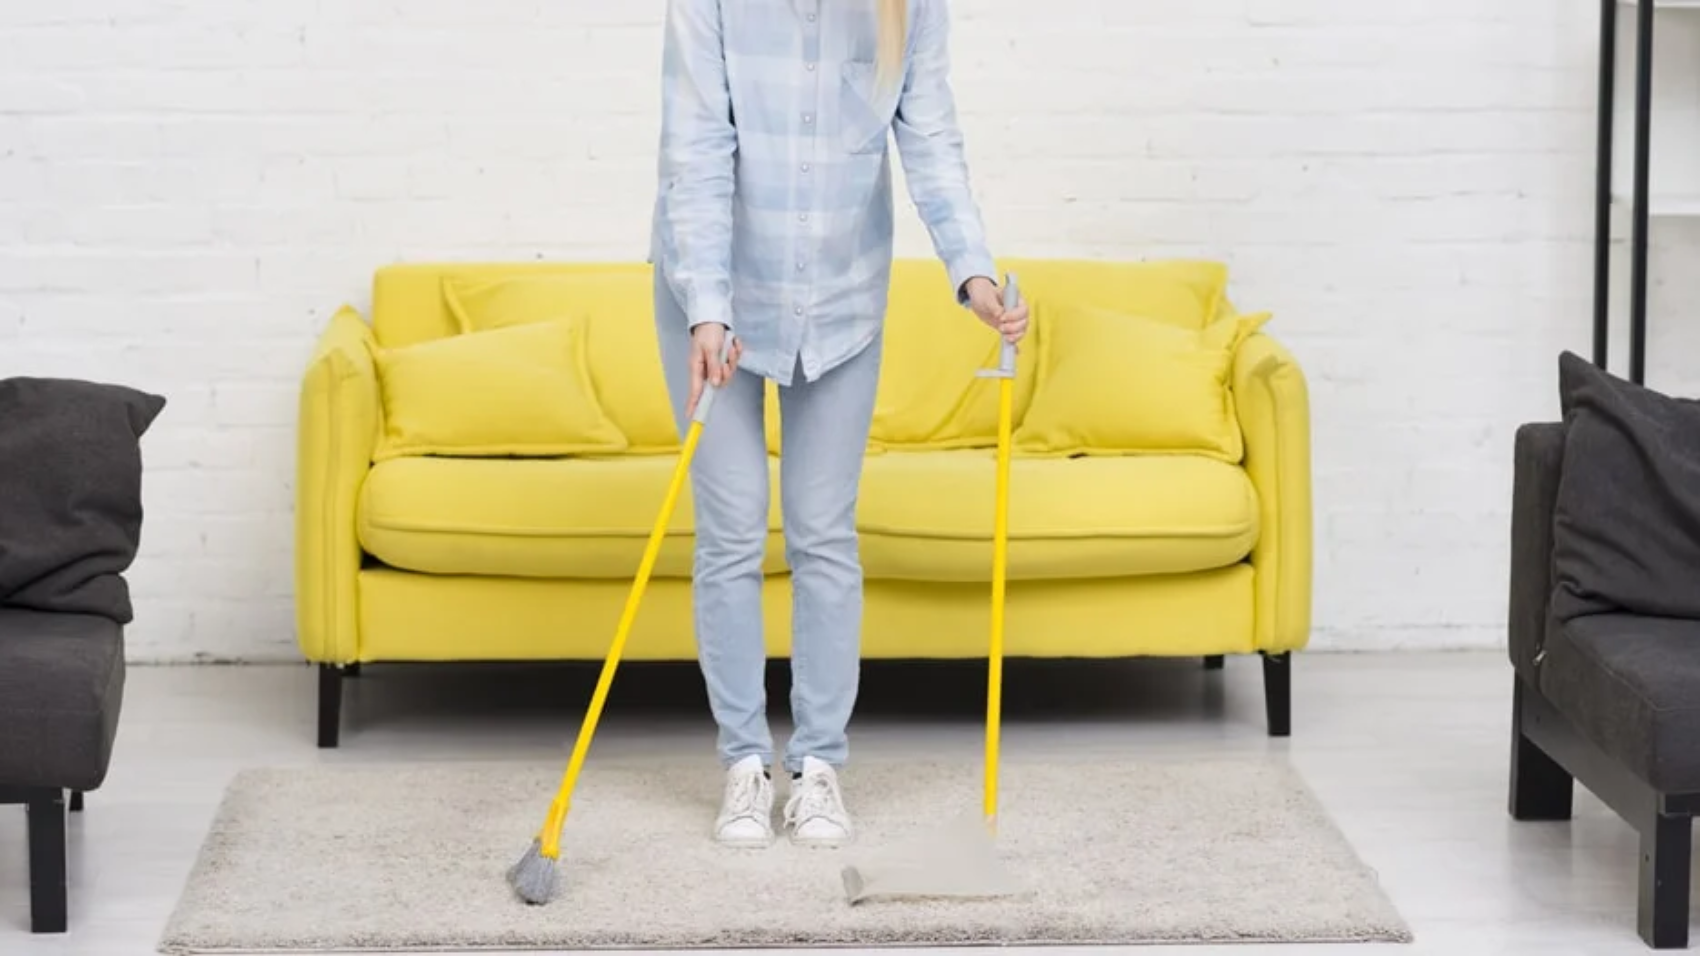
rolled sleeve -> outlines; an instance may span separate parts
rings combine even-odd
[[[946,267],[957,300],[964,301],[963,286],[977,275],[996,281],[996,264],[988,249],[983,223],[971,192],[963,137],[958,124],[954,96],[949,81],[949,12],[946,0],[918,0],[909,66],[893,127],[911,197],[930,236],[937,255]]]

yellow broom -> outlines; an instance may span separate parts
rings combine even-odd
[[[561,838],[574,789],[635,618],[703,430],[719,388],[709,384],[700,397],[682,447],[671,482],[651,534],[572,753],[559,788],[540,831],[522,858],[507,871],[507,878],[521,898],[529,904],[542,905],[553,899],[557,888]],[[720,359],[722,366],[728,360],[733,340],[729,333],[723,344]]]

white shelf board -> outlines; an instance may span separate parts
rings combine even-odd
[[[1649,215],[1661,218],[1700,216],[1700,0],[1655,0],[1658,10],[1654,32],[1654,53],[1650,131],[1651,135]],[[1633,162],[1636,50],[1635,0],[1618,0],[1617,80],[1614,86],[1614,146],[1612,196],[1627,209],[1632,185]]]
[[[1649,204],[1648,213],[1650,218],[1663,219],[1696,218],[1700,216],[1700,195],[1673,195],[1663,196],[1656,194],[1649,194]],[[1632,209],[1632,196],[1627,193],[1621,193],[1613,189],[1612,201],[1627,213]]]

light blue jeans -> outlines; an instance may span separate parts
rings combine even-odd
[[[780,466],[782,524],[793,595],[791,707],[795,728],[782,761],[787,772],[798,773],[806,756],[842,767],[848,758],[847,728],[858,694],[863,606],[863,579],[855,520],[861,474],[879,376],[881,343],[877,338],[869,347],[811,383],[798,372],[791,386],[779,388],[783,453]],[[696,537],[693,579],[695,641],[718,734],[719,757],[726,766],[755,754],[771,767],[774,749],[766,712],[762,587],[770,496],[763,377],[739,370],[718,394],[690,468]],[[667,382],[681,432],[688,427],[690,333],[687,318],[656,269],[655,316]]]

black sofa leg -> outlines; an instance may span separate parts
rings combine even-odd
[[[333,749],[339,746],[342,706],[343,674],[341,669],[327,664],[320,664],[319,671],[318,747],[322,749]]]
[[[1509,811],[1513,819],[1521,821],[1563,821],[1571,818],[1573,810],[1574,782],[1572,775],[1523,733],[1524,694],[1530,692],[1520,676],[1514,680],[1509,801]]]
[[[1291,653],[1263,654],[1264,686],[1269,737],[1290,737],[1291,729]]]
[[[67,883],[66,807],[63,790],[31,791],[26,804],[27,816],[32,932],[40,934],[66,933],[68,922]]]
[[[1211,655],[1203,658],[1204,669],[1208,671],[1216,671],[1225,669],[1225,655]]]
[[[1691,817],[1655,813],[1643,826],[1640,839],[1641,853],[1639,882],[1638,932],[1647,945],[1656,949],[1680,949],[1688,946],[1691,845]]]
[[[72,791],[68,807],[70,812],[78,813],[83,812],[85,803],[83,791]]]

